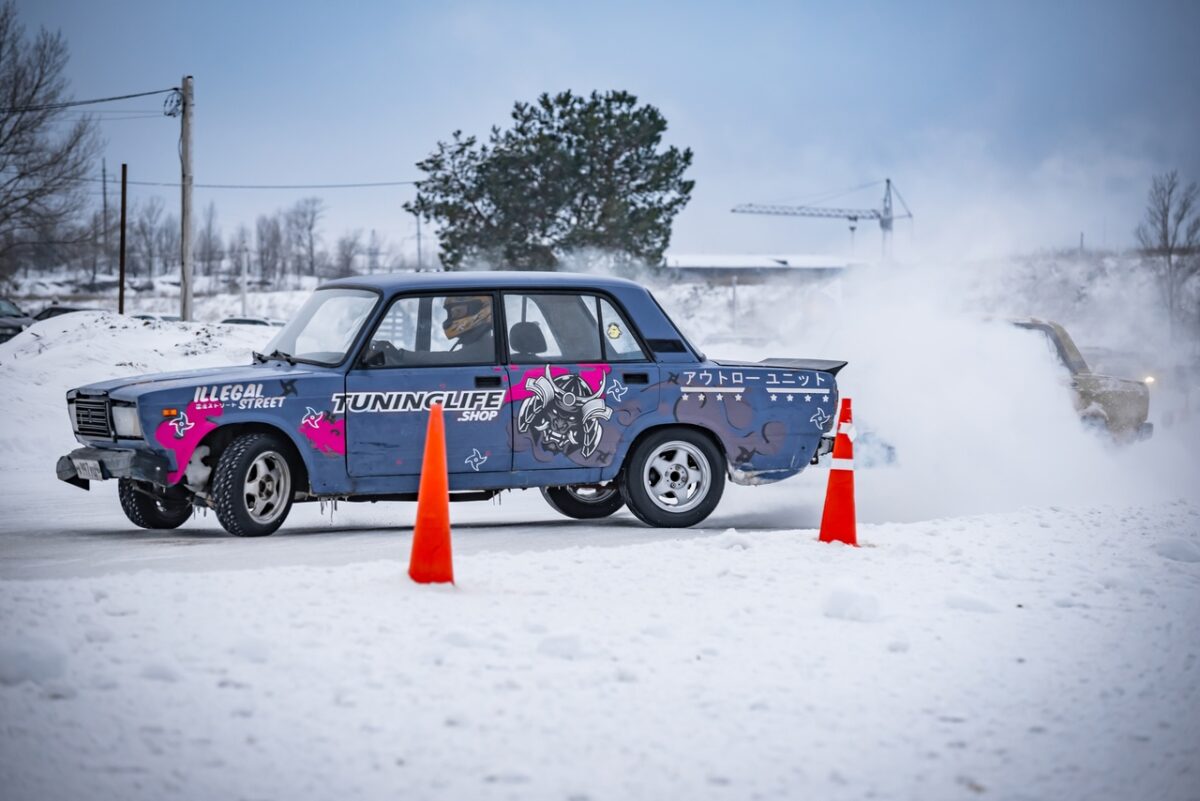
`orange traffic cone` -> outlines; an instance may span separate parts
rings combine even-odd
[[[453,574],[449,511],[448,474],[442,405],[434,404],[431,409],[425,447],[409,571],[411,579],[419,583],[454,583]]]
[[[854,492],[853,440],[854,436],[850,398],[842,398],[838,423],[830,467],[826,499],[823,512],[819,538],[821,542],[840,542],[857,547]]]

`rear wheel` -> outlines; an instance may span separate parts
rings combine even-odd
[[[118,480],[118,496],[122,509],[130,521],[145,529],[173,529],[179,527],[192,515],[193,509],[192,504],[185,500],[168,500],[154,495],[148,486],[127,478],[123,478]]]
[[[541,492],[549,505],[562,514],[575,519],[597,519],[610,516],[624,506],[624,500],[615,482],[604,484],[542,487]]]
[[[723,492],[725,477],[723,456],[711,439],[696,431],[679,427],[654,432],[638,443],[628,458],[619,483],[622,496],[632,512],[645,523],[659,527],[688,527],[703,521],[715,508]]]
[[[218,520],[230,534],[247,537],[269,535],[279,528],[290,510],[293,500],[293,471],[284,447],[275,436],[263,433],[252,433],[239,436],[232,440],[221,455],[214,472],[211,494]]]

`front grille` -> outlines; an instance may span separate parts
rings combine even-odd
[[[86,436],[112,438],[112,432],[108,403],[107,399],[91,400],[76,398],[75,403],[76,429],[79,434]]]

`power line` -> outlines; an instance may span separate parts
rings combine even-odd
[[[157,116],[162,116],[162,111],[158,109],[134,109],[105,109],[83,110],[65,110],[65,114],[79,116],[100,116],[114,114],[145,114]]]
[[[413,185],[419,182],[413,180],[393,181],[371,182],[315,184],[207,184],[198,183],[192,184],[195,188],[218,189],[264,189],[269,190],[365,188]],[[131,180],[126,183],[133,185],[169,187],[178,187],[182,185],[177,182],[137,181]],[[101,179],[91,178],[81,178],[80,180],[91,182],[101,182]],[[110,184],[119,183],[114,180],[109,180]]]
[[[77,101],[67,101],[56,103],[0,108],[0,113],[18,113],[64,109],[72,107],[110,102],[119,100],[163,94],[179,91],[177,87],[172,88],[117,96]]]

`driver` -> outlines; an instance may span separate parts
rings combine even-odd
[[[486,295],[476,296],[448,296],[443,305],[447,316],[442,326],[447,339],[456,340],[451,348],[451,352],[459,354],[463,361],[490,361],[494,356],[492,296]]]

